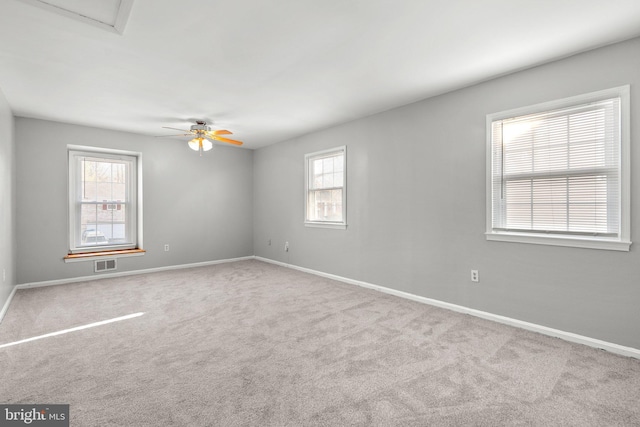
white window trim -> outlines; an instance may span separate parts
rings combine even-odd
[[[631,243],[630,234],[630,86],[626,85],[613,88],[561,99],[486,115],[486,239],[490,241],[498,241],[597,249],[623,251],[629,251]],[[565,107],[597,101],[620,96],[621,117],[620,132],[621,139],[620,152],[621,159],[620,166],[620,234],[618,238],[579,236],[538,233],[522,233],[493,230],[492,211],[492,158],[491,123],[496,120],[553,110]]]
[[[67,144],[68,162],[71,162],[71,152],[82,152],[120,156],[121,155],[135,157],[137,158],[136,173],[136,195],[135,199],[136,203],[136,249],[143,249],[143,191],[142,180],[143,176],[142,165],[142,152],[137,152],[124,150],[100,148],[99,147],[75,145]],[[67,225],[68,247],[70,250],[73,246],[72,223],[71,213],[75,211],[75,190],[71,184],[71,180],[68,176],[68,206]],[[110,251],[114,248],[106,248],[95,251],[96,257],[85,257],[78,259],[65,260],[65,262],[73,262],[92,261],[98,258],[105,258],[100,252]],[[111,255],[110,258],[114,258],[138,256],[143,256],[145,252],[132,254]],[[90,253],[93,251],[81,251],[75,253]],[[70,163],[68,163],[67,168],[68,174],[70,170]]]
[[[347,154],[346,145],[336,147],[311,153],[305,154],[305,159],[304,172],[305,176],[304,181],[304,197],[303,201],[304,205],[304,225],[307,227],[323,228],[338,229],[347,229]],[[311,221],[307,220],[307,205],[309,186],[309,159],[327,154],[339,152],[342,151],[344,157],[343,186],[342,196],[343,216],[343,221],[339,222],[319,221]]]

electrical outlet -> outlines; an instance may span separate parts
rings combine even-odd
[[[164,247],[164,251],[169,251],[170,249],[170,248],[169,244],[165,244]]]
[[[479,282],[479,274],[478,270],[471,270],[471,281],[474,282]]]
[[[288,241],[286,242],[285,243],[284,249],[286,253],[287,252],[289,251],[289,242]]]
[[[271,239],[268,239],[267,244],[269,246],[271,246],[272,242],[271,243]]]

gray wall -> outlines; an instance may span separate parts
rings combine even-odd
[[[636,166],[640,165],[640,39],[634,39],[530,69],[343,125],[258,150],[254,155],[254,253],[260,256],[456,304],[640,349],[640,234],[640,175]],[[485,118],[486,114],[631,83],[632,131],[632,240],[637,240],[630,252],[620,252],[485,241]],[[303,154],[340,145],[347,145],[348,230],[308,228],[303,226]],[[480,284],[470,282],[470,269],[479,269]],[[283,252],[284,241],[290,242],[290,252]]]
[[[145,256],[118,259],[118,272],[233,258],[252,255],[252,185],[252,150],[220,146],[200,157],[182,141],[24,118],[16,118],[17,234],[19,238],[17,246],[17,284],[94,275],[92,262],[63,263],[63,258],[68,252],[67,223],[67,144],[84,145],[142,152],[143,166],[143,212]],[[164,252],[164,244],[170,244],[170,252]]]
[[[14,129],[14,120],[12,112],[1,90],[0,91],[0,310],[3,307],[16,281],[15,255],[16,251],[15,216],[15,152]],[[2,275],[4,269],[5,273],[5,281]]]

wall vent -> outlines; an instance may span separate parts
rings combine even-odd
[[[95,263],[95,272],[100,272],[112,270],[116,270],[117,268],[117,264],[116,259],[109,259],[105,260],[96,260]]]

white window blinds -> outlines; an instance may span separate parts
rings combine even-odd
[[[540,112],[510,116],[492,117],[490,121],[491,169],[490,183],[491,187],[491,228],[488,233],[514,233],[585,238],[620,239],[622,210],[621,137],[621,97],[613,96]]]

